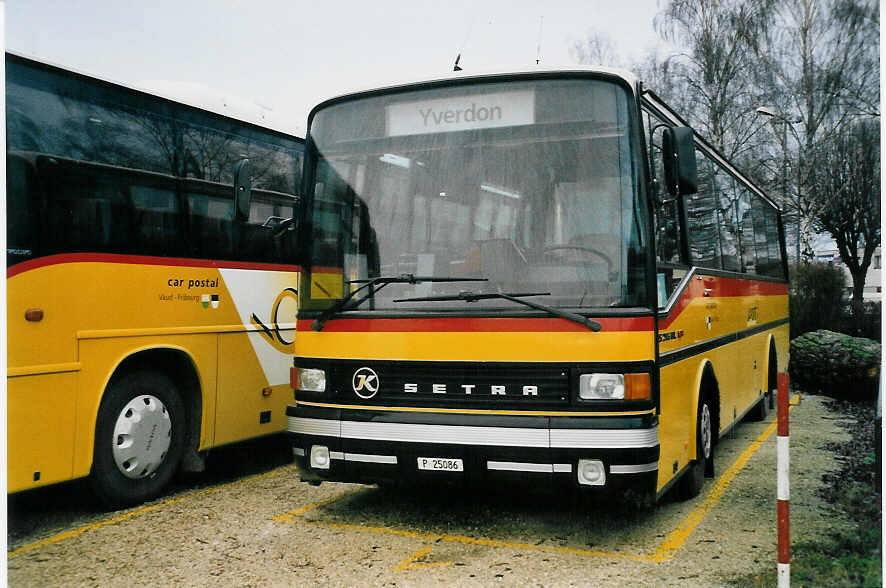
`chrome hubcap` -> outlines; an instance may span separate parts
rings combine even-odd
[[[131,479],[137,479],[149,477],[162,465],[171,443],[172,424],[168,411],[161,400],[151,395],[141,395],[131,400],[122,410],[118,416],[115,425],[112,446],[113,457],[118,468],[123,475]]]
[[[703,456],[706,459],[710,458],[711,452],[712,437],[711,430],[711,417],[709,408],[707,404],[703,404],[702,407],[700,417],[700,439]]]

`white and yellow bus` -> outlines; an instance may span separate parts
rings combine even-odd
[[[401,480],[551,483],[580,491],[623,491],[648,504],[675,486],[682,496],[695,496],[712,470],[716,440],[746,416],[764,416],[788,352],[788,290],[780,212],[766,195],[628,72],[579,67],[567,70],[540,68],[487,75],[465,74],[351,94],[322,103],[311,112],[307,134],[302,245],[307,248],[301,283],[293,377],[296,400],[287,410],[289,431],[302,477],[310,481],[384,482]]]
[[[220,114],[18,56],[6,54],[7,166],[8,489],[9,493],[88,476],[97,495],[110,507],[136,503],[159,494],[179,467],[200,471],[208,449],[284,430],[297,293],[296,218],[304,139]]]

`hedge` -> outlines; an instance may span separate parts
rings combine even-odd
[[[826,330],[818,330],[803,335],[791,341],[789,369],[792,381],[801,389],[808,392],[817,392],[852,400],[876,398],[881,362],[881,345],[875,341],[846,335]]]

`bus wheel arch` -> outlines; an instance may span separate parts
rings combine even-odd
[[[95,435],[90,480],[96,494],[103,503],[111,507],[121,507],[139,503],[157,496],[164,490],[190,452],[196,456],[196,447],[199,442],[202,404],[198,377],[192,361],[183,351],[166,348],[139,351],[128,356],[116,367],[105,388],[95,420]]]

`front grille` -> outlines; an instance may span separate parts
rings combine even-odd
[[[329,386],[339,399],[351,403],[378,405],[494,408],[538,408],[561,407],[569,404],[569,368],[560,366],[492,364],[479,363],[393,362],[342,362],[329,367]]]

